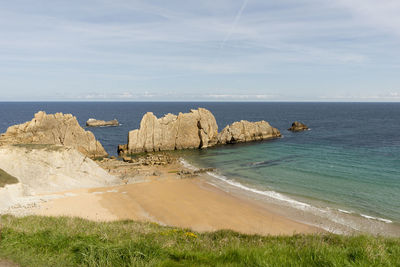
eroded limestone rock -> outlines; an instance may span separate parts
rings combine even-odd
[[[203,108],[200,108],[189,113],[181,113],[177,116],[173,114],[168,114],[163,117],[158,119],[153,113],[149,112],[144,115],[140,124],[140,128],[129,132],[128,139],[128,143],[126,147],[120,146],[118,151],[122,154],[128,154],[144,152],[151,152],[169,150],[195,148],[204,148],[215,145],[217,142],[218,127],[215,118],[211,112]]]
[[[266,121],[251,122],[244,120],[234,123],[225,127],[218,135],[218,144],[228,144],[246,142],[262,140],[271,139],[281,137],[279,130],[273,127]]]
[[[108,156],[100,142],[96,140],[92,132],[84,130],[79,124],[77,120],[73,115],[60,113],[52,114],[47,114],[42,111],[38,111],[32,120],[25,123],[9,127],[6,132],[0,135],[0,146],[11,144],[49,144],[62,145],[72,147],[87,156],[92,158]]]

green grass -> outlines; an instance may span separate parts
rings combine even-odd
[[[13,176],[4,171],[5,170],[0,169],[0,188],[3,187],[8,184],[14,184],[19,182],[19,180]]]
[[[316,235],[273,236],[244,235],[231,231],[220,231],[209,233],[193,233],[188,230],[161,226],[151,223],[141,223],[130,221],[124,221],[108,223],[99,223],[87,221],[82,219],[61,217],[57,218],[36,216],[20,218],[9,216],[1,216],[0,258],[5,258],[13,261],[23,266],[250,266],[400,266],[400,239],[365,236],[341,236],[332,234]]]

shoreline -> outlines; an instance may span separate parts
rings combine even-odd
[[[276,235],[282,234],[289,235],[295,233],[315,233],[328,232],[347,235],[363,233],[396,237],[400,236],[400,225],[372,219],[346,212],[340,209],[327,208],[295,200],[289,196],[272,191],[264,191],[246,186],[224,176],[219,176],[218,170],[200,169],[192,165],[181,157],[166,152],[149,154],[123,162],[119,160],[106,158],[96,164],[120,181],[119,185],[91,188],[83,188],[60,192],[35,195],[40,201],[11,213],[19,215],[74,216],[96,221],[133,220],[155,222],[159,224],[193,229],[200,232],[227,229],[249,234]]]
[[[164,167],[145,167],[144,170],[159,174],[139,179],[135,182],[115,186],[98,188],[71,190],[63,193],[66,197],[50,200],[31,210],[35,215],[56,216],[75,216],[96,221],[110,221],[131,219],[132,220],[153,222],[164,225],[189,228],[195,231],[203,232],[227,229],[249,234],[276,235],[289,235],[301,233],[321,233],[325,231],[317,227],[298,222],[276,213],[267,206],[259,203],[255,200],[248,199],[225,191],[209,183],[204,177],[200,176],[193,178],[181,178],[175,171],[180,165],[170,164]]]
[[[275,191],[264,191],[244,185],[217,173],[212,173],[207,173],[212,184],[224,191],[245,199],[249,199],[261,205],[267,206],[269,210],[287,218],[307,225],[316,227],[325,231],[337,234],[348,235],[367,233],[367,234],[389,236],[396,237],[400,237],[400,223],[382,218],[366,215],[361,213],[351,212],[343,209],[331,207],[322,201],[308,202],[294,198],[289,195],[280,193]],[[186,161],[186,166],[195,167]]]

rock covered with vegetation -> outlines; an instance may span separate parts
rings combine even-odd
[[[79,124],[77,120],[73,115],[60,113],[52,114],[47,114],[40,110],[31,121],[9,127],[5,133],[0,135],[0,146],[10,144],[51,144],[69,146],[74,148],[85,155],[92,158],[100,157],[104,157],[108,155],[99,141],[96,140],[92,132],[84,130]]]

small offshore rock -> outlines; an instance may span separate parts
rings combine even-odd
[[[91,127],[96,127],[113,126],[118,126],[120,125],[117,119],[112,120],[108,121],[93,119],[95,118],[91,118],[86,122],[86,126]]]
[[[292,125],[288,130],[293,132],[297,132],[306,130],[310,129],[304,124],[300,122],[296,121],[292,123]]]
[[[273,127],[266,121],[251,122],[244,120],[240,120],[242,121],[232,123],[232,124],[225,127],[218,135],[218,144],[230,144],[247,142],[264,140],[277,138],[282,136],[279,130]]]

